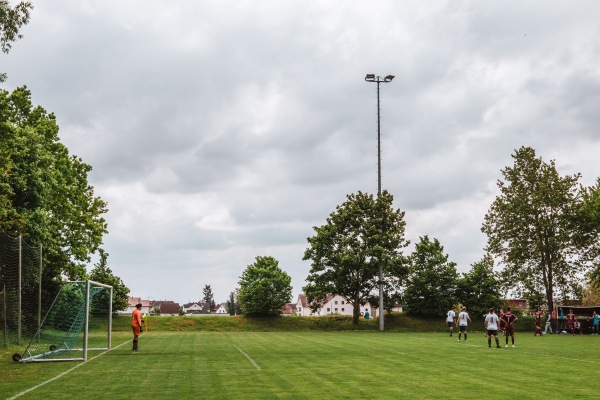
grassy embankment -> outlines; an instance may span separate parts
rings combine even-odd
[[[204,331],[213,332],[217,331],[232,332],[270,332],[337,331],[377,331],[379,327],[379,319],[366,320],[361,318],[358,326],[352,325],[352,318],[347,316],[297,317],[292,316],[267,318],[257,318],[241,316],[154,316],[147,317],[148,331]],[[443,318],[424,318],[411,316],[401,313],[396,313],[385,316],[385,330],[395,332],[444,332],[448,329]],[[516,332],[534,332],[534,327],[533,317],[520,317],[515,326]],[[116,316],[113,321],[113,331],[130,330],[130,316]],[[468,330],[475,332],[483,332],[483,318],[474,318]]]

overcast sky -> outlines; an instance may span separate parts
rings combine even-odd
[[[128,0],[35,0],[31,20],[9,54],[0,56],[0,71],[9,73],[3,90],[27,84],[35,103],[56,114],[62,143],[94,168],[88,177],[97,195],[108,202],[106,249],[111,270],[131,289],[131,295],[154,300],[194,301],[201,299],[204,285],[212,285],[216,302],[225,302],[245,268],[258,256],[273,256],[292,278],[294,302],[305,284],[311,263],[301,260],[309,237],[351,192],[377,193],[377,85],[364,80],[365,74],[395,75],[393,82],[381,86],[382,186],[395,196],[395,207],[406,211],[407,237],[413,244],[423,235],[438,239],[462,273],[482,257],[487,238],[480,231],[484,216],[498,192],[496,185],[516,148],[530,145],[545,162],[554,159],[561,174],[582,173],[581,184],[592,185],[600,174],[600,7],[599,1],[434,1]]]

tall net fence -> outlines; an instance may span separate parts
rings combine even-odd
[[[15,237],[0,233],[0,316],[1,342],[4,347],[15,346],[20,346],[29,341],[35,334],[41,322],[41,291],[42,249],[40,245],[32,245],[19,236]]]
[[[35,361],[52,361],[87,360],[87,350],[105,350],[110,349],[112,316],[112,287],[89,281],[78,281],[64,283],[37,331],[22,354],[15,354],[13,360],[26,362]]]

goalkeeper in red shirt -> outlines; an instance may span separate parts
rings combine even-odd
[[[132,313],[132,328],[134,337],[133,340],[133,351],[138,351],[138,339],[140,334],[142,330],[142,320],[141,313],[142,303],[136,304],[136,309]]]

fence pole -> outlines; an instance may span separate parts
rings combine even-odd
[[[2,292],[3,298],[3,309],[4,317],[3,315],[4,327],[3,326],[4,333],[4,347],[7,347],[8,343],[7,344],[8,328],[7,316],[6,295],[6,286],[4,283]]]
[[[19,241],[18,270],[18,314],[17,335],[17,343],[20,347],[21,343],[22,325],[22,236],[20,233],[19,237]]]
[[[42,305],[41,307],[42,299],[42,265],[43,247],[42,243],[40,243],[39,248],[39,272],[38,293],[38,329],[41,325],[41,315],[42,309],[41,311]]]

